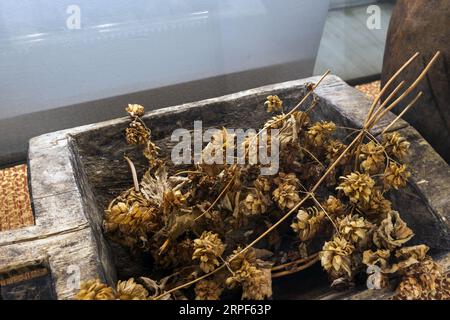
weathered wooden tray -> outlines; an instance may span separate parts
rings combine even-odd
[[[96,278],[112,283],[118,278],[144,275],[147,266],[145,260],[130,257],[121,249],[105,240],[101,227],[103,211],[110,200],[122,190],[132,185],[131,176],[122,155],[127,154],[135,161],[139,174],[143,173],[145,161],[135,148],[125,143],[123,132],[129,122],[128,117],[42,135],[30,140],[29,159],[32,194],[36,225],[17,230],[0,233],[0,274],[28,265],[48,268],[51,275],[55,296],[59,299],[69,299],[77,292],[73,282],[77,280],[77,269],[81,280]],[[399,193],[392,199],[393,205],[416,234],[411,243],[421,242],[431,246],[433,255],[449,269],[450,233],[449,217],[450,170],[447,164],[413,128],[403,121],[399,121],[391,129],[400,131],[411,143],[411,160],[412,177],[406,191]],[[153,138],[163,150],[163,156],[170,155],[170,135],[175,128],[192,128],[194,120],[203,120],[203,127],[260,128],[269,115],[264,110],[264,102],[268,94],[277,94],[284,100],[284,104],[293,106],[306,91],[305,83],[318,81],[317,77],[266,86],[221,97],[148,112],[143,119],[152,130]],[[328,76],[315,92],[320,99],[314,117],[330,119],[342,126],[360,128],[370,103],[363,95],[335,76]],[[286,278],[274,281],[274,298],[301,299],[373,299],[386,298],[392,293],[388,290],[378,291],[358,289],[345,292],[336,292],[329,289],[327,280],[319,265]],[[391,113],[373,129],[373,134],[378,135],[383,126],[395,117]]]

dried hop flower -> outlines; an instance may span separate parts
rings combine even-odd
[[[395,133],[388,133],[383,135],[383,137],[382,144],[388,154],[388,155],[393,156],[399,159],[403,159],[404,158],[409,154],[409,150],[410,144],[405,138],[401,136],[398,132],[393,132]]]
[[[395,254],[397,258],[406,259],[408,259],[413,258],[414,260],[419,261],[423,260],[426,256],[427,252],[429,251],[429,247],[423,244],[419,245],[406,247],[403,247],[397,250]]]
[[[361,150],[359,157],[361,161],[360,168],[365,172],[371,174],[375,174],[383,170],[385,163],[385,157],[384,150],[383,146],[375,143],[374,141],[370,141],[369,143],[362,145]]]
[[[256,264],[251,263],[247,260],[243,260],[240,269],[236,270],[232,276],[226,279],[226,284],[231,288],[235,287],[239,283],[242,287],[242,299],[258,300],[262,300],[268,298],[272,296],[272,289],[271,268],[258,268]]]
[[[292,209],[300,200],[298,193],[298,189],[299,181],[294,174],[288,174],[280,173],[278,177],[274,181],[278,186],[273,192],[273,198],[281,209]]]
[[[238,246],[232,253],[228,262],[232,270],[237,270],[241,268],[244,262],[245,261],[246,261],[251,264],[255,264],[257,259],[256,254],[256,252],[254,248],[250,248],[247,250],[238,255],[238,253],[242,251],[242,247]]]
[[[405,277],[401,283],[399,285],[396,290],[396,295],[393,299],[400,300],[417,300],[421,297],[422,293],[422,288],[420,284],[415,278],[411,277]]]
[[[351,202],[356,203],[368,203],[372,194],[375,183],[373,179],[368,175],[357,172],[350,173],[352,174],[340,178],[343,180],[336,189],[344,191],[345,195],[349,197]]]
[[[442,276],[443,272],[442,266],[435,262],[432,258],[427,256],[426,258],[415,264],[414,264],[405,270],[405,277],[412,278],[416,279],[420,284],[426,295],[434,295],[436,292],[436,283],[438,279]]]
[[[242,212],[247,216],[253,216],[265,213],[269,204],[269,199],[266,197],[260,192],[256,190],[256,191],[248,193],[246,197],[241,203]]]
[[[322,205],[326,211],[328,213],[333,216],[338,216],[343,214],[345,210],[345,208],[341,201],[337,198],[333,196],[329,196],[325,203],[323,204]]]
[[[352,263],[351,256],[355,248],[350,242],[343,238],[336,235],[331,241],[325,242],[322,250],[319,255],[323,268],[326,270],[332,279],[337,279],[343,276],[352,276]]]
[[[278,111],[280,111],[282,108],[283,103],[281,99],[276,95],[269,95],[266,100],[265,104],[267,107],[267,112]]]
[[[193,260],[197,259],[200,260],[200,268],[206,273],[213,271],[216,267],[220,265],[218,258],[224,253],[225,247],[218,235],[214,233],[205,231],[199,239],[194,239],[194,252],[192,258]]]
[[[389,166],[385,170],[383,178],[384,184],[386,188],[392,187],[396,189],[401,188],[406,186],[407,181],[411,174],[407,170],[407,169],[406,165],[399,165],[393,162],[390,162]]]
[[[104,223],[105,230],[108,232],[118,232],[123,235],[136,238],[136,241],[146,239],[146,234],[157,227],[156,218],[156,213],[157,209],[154,207],[147,206],[143,203],[139,201],[125,201],[125,198],[124,201],[120,201],[115,204],[109,209],[105,210]]]
[[[136,283],[133,278],[128,279],[130,280],[124,281],[118,281],[117,288],[117,292],[120,300],[147,300],[149,295],[148,291],[140,284]]]
[[[326,146],[326,159],[327,159],[329,163],[333,163],[334,161],[338,159],[338,158],[346,148],[347,146],[341,142],[342,141],[331,139],[333,140],[329,140]],[[344,157],[340,160],[340,164],[344,164],[348,161],[349,157],[349,153],[343,156]]]
[[[391,202],[385,198],[379,189],[375,188],[372,193],[369,203],[360,204],[359,208],[369,215],[376,216],[377,220],[378,221],[383,219],[392,211]]]
[[[414,234],[411,229],[407,227],[406,223],[400,218],[399,213],[395,211],[391,211],[384,220],[382,220],[378,228],[374,233],[373,237],[373,241],[377,247],[392,250],[397,247],[401,246],[412,238]]]
[[[312,239],[318,232],[321,226],[321,225],[325,218],[325,213],[322,211],[320,211],[315,207],[305,209],[300,209],[294,221],[291,225],[291,228],[298,234],[300,241],[306,241]]]
[[[354,244],[358,244],[359,246],[363,246],[367,244],[370,231],[373,229],[373,225],[368,221],[362,217],[355,215],[348,215],[342,218],[338,218],[336,222],[340,235],[344,237],[347,240]]]
[[[92,280],[81,283],[80,289],[78,293],[76,294],[75,299],[78,300],[116,300],[117,298],[116,291],[115,293],[114,289],[101,282],[98,278],[97,280]]]
[[[214,280],[202,280],[198,282],[197,281],[195,288],[196,300],[219,300],[220,296],[223,292],[223,288],[219,282]]]
[[[395,252],[395,256],[398,258],[399,262],[393,266],[392,271],[395,272],[399,271],[404,271],[411,266],[418,263],[426,258],[429,247],[423,244],[421,245],[411,246],[407,247],[403,247],[399,249]]]
[[[323,146],[326,140],[334,131],[336,127],[334,123],[333,122],[321,121],[322,122],[317,122],[313,125],[311,126],[307,132],[307,135],[311,144],[318,147]]]
[[[271,187],[271,186],[268,179],[263,177],[259,177],[255,180],[254,184],[255,188],[259,191],[263,193],[266,193],[270,191]]]
[[[128,128],[127,127],[125,132],[126,138],[126,140],[128,144],[139,145],[147,145],[148,140],[150,136],[149,132],[140,121],[134,121],[132,122],[131,122]]]
[[[128,114],[132,117],[139,117],[143,115],[144,115],[145,110],[143,106],[138,104],[128,104],[127,108],[125,109]]]
[[[382,270],[388,267],[388,261],[390,257],[390,250],[385,250],[379,249],[375,251],[369,250],[364,251],[363,255],[363,259],[362,262],[367,266],[371,266],[375,265],[381,268]]]

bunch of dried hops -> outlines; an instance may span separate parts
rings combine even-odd
[[[396,271],[402,275],[402,279],[396,291],[394,299],[403,300],[413,300],[420,299],[425,300],[446,299],[450,299],[450,289],[448,285],[448,275],[443,272],[442,266],[435,262],[431,257],[427,255],[429,248],[424,245],[416,245],[418,246],[406,247],[397,250],[395,255],[399,262],[390,269]]]
[[[279,173],[273,176],[260,176],[261,163],[238,164],[238,158],[234,157],[234,163],[198,163],[178,169],[166,165],[167,160],[160,158],[158,145],[151,141],[150,131],[141,117],[144,111],[140,106],[131,105],[126,109],[132,120],[126,134],[127,142],[139,146],[148,162],[148,169],[140,180],[134,175],[135,186],[116,197],[105,212],[104,229],[110,239],[135,252],[150,256],[153,262],[149,276],[157,277],[157,281],[145,277],[145,290],[153,292],[151,296],[131,281],[122,282],[114,289],[96,281],[84,284],[77,298],[101,299],[148,298],[174,298],[219,299],[227,290],[241,290],[242,299],[264,299],[272,297],[272,275],[281,270],[277,275],[295,272],[299,260],[313,263],[318,258],[334,285],[349,285],[361,278],[368,266],[377,266],[382,270],[377,282],[382,288],[393,278],[400,275],[404,280],[399,288],[399,297],[410,287],[415,297],[436,297],[440,287],[445,285],[423,247],[403,247],[413,236],[413,232],[393,209],[388,194],[404,187],[409,176],[406,164],[399,162],[407,157],[409,143],[396,132],[383,135],[383,141],[367,140],[348,148],[349,142],[338,138],[335,124],[327,121],[311,123],[310,118],[315,103],[306,111],[295,110],[284,114],[282,101],[276,96],[269,96],[265,105],[271,111],[281,113],[270,118],[262,127],[268,130],[279,129]],[[236,137],[224,129],[217,131],[202,151],[201,159],[211,159],[229,149],[242,150],[248,158],[250,149],[262,147],[255,135],[248,137],[240,146],[235,145]],[[330,165],[340,157],[339,161],[314,194],[309,193]],[[246,246],[262,234],[263,238],[250,248]],[[296,212],[291,219],[286,219],[293,208]],[[266,233],[275,223],[279,229]],[[162,273],[170,276],[161,278]]]
[[[78,300],[145,300],[149,299],[149,294],[143,285],[136,283],[134,279],[130,278],[129,280],[125,281],[118,281],[117,285],[115,289],[110,287],[103,283],[99,279],[83,282],[82,282],[80,286],[80,290],[75,297]]]

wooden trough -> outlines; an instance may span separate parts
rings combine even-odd
[[[145,260],[131,257],[123,250],[105,239],[101,228],[103,211],[111,199],[133,183],[123,155],[128,154],[135,162],[139,176],[145,171],[145,161],[136,148],[125,143],[123,132],[130,120],[126,117],[118,119],[47,134],[34,138],[30,141],[29,162],[32,197],[36,224],[32,226],[16,230],[0,232],[0,296],[5,299],[43,298],[71,299],[77,291],[78,280],[99,278],[111,284],[118,279],[144,275],[147,267]],[[402,192],[398,192],[390,200],[416,234],[411,243],[424,243],[431,247],[431,254],[443,263],[446,269],[450,269],[450,208],[450,170],[448,165],[416,131],[404,121],[399,121],[389,131],[399,130],[411,143],[410,167],[413,173],[407,188]],[[164,146],[162,156],[170,156],[170,135],[175,128],[192,128],[195,120],[202,120],[204,129],[210,127],[245,128],[260,128],[269,116],[263,107],[267,94],[278,94],[285,104],[292,107],[306,93],[306,83],[318,81],[317,77],[266,86],[216,98],[153,111],[146,114],[143,119],[152,131],[153,138],[159,146]],[[328,76],[315,92],[320,99],[314,114],[315,120],[324,119],[331,120],[342,126],[360,128],[370,104],[366,97],[335,76]],[[330,289],[325,275],[318,264],[312,268],[291,276],[274,281],[274,299],[380,299],[389,297],[392,293],[389,289],[378,291],[358,288],[341,293]],[[376,137],[385,125],[393,119],[395,115],[389,114],[371,131]],[[7,280],[23,271],[36,277],[29,276],[15,283]]]

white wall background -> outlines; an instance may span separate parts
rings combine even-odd
[[[17,148],[15,138],[23,150],[23,144],[29,136],[55,129],[104,119],[116,115],[102,107],[101,116],[87,118],[82,114],[71,113],[71,119],[52,119],[52,113],[45,115],[40,114],[37,122],[27,116],[26,123],[17,123],[17,134],[11,134],[15,118],[43,111],[115,96],[198,80],[281,65],[297,65],[301,71],[294,78],[311,76],[330,0],[136,0],[130,1],[88,0],[0,0],[0,153]],[[69,30],[65,24],[69,16],[65,9],[72,3],[80,7],[81,30]],[[280,76],[271,78],[269,73],[259,80],[245,85],[257,86],[281,80]],[[281,79],[288,80],[292,75]]]
[[[225,74],[289,62],[314,58],[317,50],[328,5],[327,1],[305,0],[219,0],[151,0],[118,1],[102,0],[1,0],[0,5],[0,110],[1,118],[117,95]],[[77,4],[81,10],[81,30],[69,30],[66,26],[66,7],[71,4]]]

